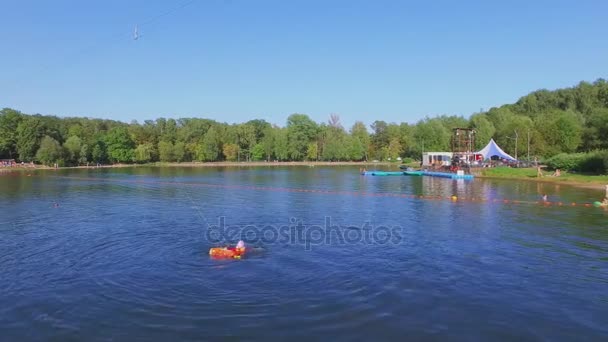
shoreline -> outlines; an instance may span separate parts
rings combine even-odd
[[[88,169],[111,168],[146,167],[272,167],[295,166],[394,166],[402,165],[402,164],[387,162],[328,162],[312,161],[268,162],[263,161],[255,162],[229,162],[225,161],[223,162],[159,162],[139,164],[109,164],[85,166],[86,165],[75,166],[53,167],[44,165],[26,166],[20,166],[0,168],[0,172],[21,171],[52,170],[75,169]]]
[[[0,168],[0,173],[16,171],[15,172],[46,170],[81,169],[106,169],[136,167],[185,167],[192,168],[223,167],[295,167],[310,166],[308,167],[323,166],[398,166],[403,164],[387,162],[325,162],[315,161],[307,162],[303,161],[281,162],[269,162],[261,161],[259,162],[184,162],[180,163],[176,162],[164,163],[160,162],[141,164],[114,164],[95,166],[81,166],[61,167],[57,168],[41,165]],[[484,179],[489,179],[534,182],[546,184],[564,185],[594,190],[603,190],[608,181],[603,179],[590,179],[587,181],[567,179],[570,174],[565,173],[564,178],[547,176],[542,178],[532,177],[528,175],[515,174],[497,175],[485,175],[482,173],[474,173],[475,178]],[[588,177],[603,177],[601,176],[585,176]],[[576,175],[581,176],[586,177],[583,175]]]

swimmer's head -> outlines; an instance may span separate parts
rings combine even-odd
[[[244,241],[241,240],[237,243],[236,248],[245,248],[245,244]]]

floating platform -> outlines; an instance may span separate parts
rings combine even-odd
[[[438,172],[422,171],[418,170],[416,171],[369,171],[361,172],[361,175],[382,176],[426,176],[446,178],[455,179],[461,179],[470,180],[474,179],[474,176],[469,174],[464,174],[460,175],[455,173],[443,172]]]
[[[425,176],[437,177],[454,179],[458,179],[473,180],[475,176],[468,174],[463,174],[461,175],[453,173],[443,172],[436,172],[424,171],[423,174]]]
[[[401,171],[397,171],[393,172],[387,171],[367,171],[360,173],[363,175],[382,176],[403,176],[405,172]]]

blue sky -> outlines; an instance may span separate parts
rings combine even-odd
[[[331,113],[337,113],[347,127],[357,120],[370,123],[377,119],[393,122],[415,122],[423,117],[443,114],[468,116],[474,112],[514,101],[531,91],[542,88],[552,89],[576,85],[581,80],[592,81],[600,77],[608,78],[608,28],[607,24],[608,1],[435,1],[285,0],[65,1],[1,0],[0,40],[3,49],[0,60],[0,107],[10,107],[29,113],[110,118],[124,121],[152,119],[159,117],[206,117],[229,123],[258,118],[282,125],[291,112],[305,113],[317,121],[326,121]],[[136,24],[142,37],[136,41],[131,38]]]

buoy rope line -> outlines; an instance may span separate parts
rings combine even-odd
[[[479,203],[485,203],[534,205],[538,205],[544,207],[578,207],[591,208],[595,207],[594,203],[584,202],[545,201],[541,200],[537,201],[504,199],[488,199],[480,197],[472,197],[466,198],[455,196],[422,195],[393,193],[385,193],[358,191],[348,191],[317,189],[259,186],[249,185],[234,185],[194,182],[164,181],[160,181],[121,179],[112,179],[96,177],[60,176],[40,176],[41,178],[48,177],[74,180],[119,183],[184,186],[190,186],[242,190],[267,191],[301,193],[309,193],[335,195],[345,195],[365,197],[378,197],[405,198],[426,200],[460,202]]]

